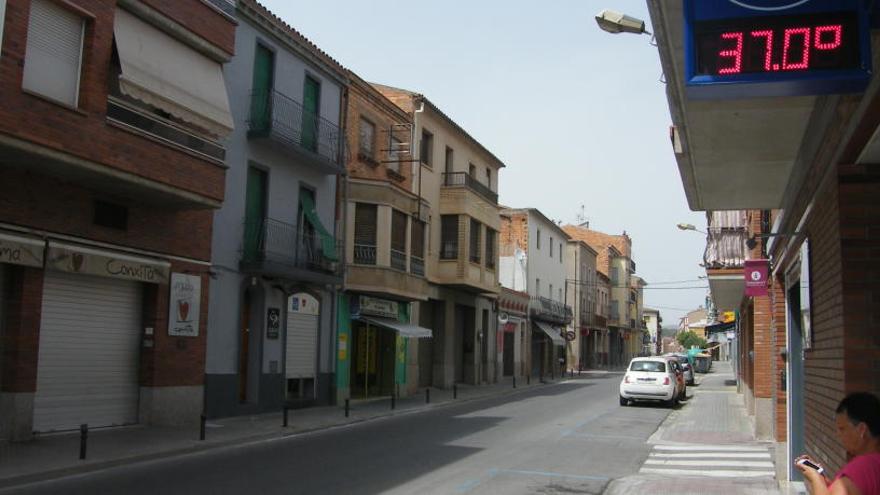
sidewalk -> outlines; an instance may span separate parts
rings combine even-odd
[[[345,416],[343,405],[288,410],[288,427],[283,427],[283,412],[209,420],[206,425],[206,440],[199,441],[199,424],[177,427],[135,426],[92,430],[88,432],[87,460],[79,460],[80,438],[79,432],[38,436],[32,441],[21,443],[0,442],[0,489],[31,482],[137,462],[212,449],[230,447],[250,442],[290,436],[403,414],[408,414],[476,399],[512,395],[539,387],[541,383],[533,379],[529,385],[523,378],[517,379],[517,389],[512,388],[512,378],[508,377],[496,384],[477,386],[457,385],[457,399],[453,399],[453,390],[430,388],[430,404],[426,403],[424,388],[416,395],[397,400],[393,411],[389,397],[351,401],[349,418]],[[553,383],[557,383],[563,379],[557,376]]]
[[[728,362],[715,362],[710,373],[697,375],[698,386],[688,388],[689,399],[669,415],[659,429],[648,441],[653,448],[638,474],[614,481],[604,493],[608,495],[641,493],[710,494],[777,494],[782,493],[776,480],[771,445],[755,440],[742,397],[737,393],[731,367]]]

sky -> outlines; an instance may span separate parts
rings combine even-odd
[[[608,34],[597,27],[593,16],[606,7],[645,20],[652,31],[645,0],[466,0],[448,0],[441,2],[388,0],[261,0],[264,5],[342,64],[366,80],[412,90],[426,96],[506,164],[499,177],[500,203],[510,207],[536,207],[551,219],[577,224],[581,210],[593,229],[617,235],[625,231],[632,238],[637,274],[646,280],[645,305],[660,310],[666,326],[674,326],[686,312],[705,303],[706,282],[697,278],[706,273],[700,266],[706,237],[698,232],[677,230],[676,223],[691,223],[704,231],[706,214],[689,210],[669,139],[670,118],[658,54],[648,35]]]

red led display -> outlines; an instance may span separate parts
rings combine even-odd
[[[854,69],[859,68],[860,60],[857,16],[853,12],[817,15],[780,16],[701,22],[696,27],[697,59],[697,74],[717,76],[732,76],[740,74],[802,72]]]

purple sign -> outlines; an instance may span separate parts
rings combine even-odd
[[[769,264],[768,260],[762,259],[756,260],[746,260],[744,266],[745,288],[745,294],[747,297],[768,296],[768,280]]]

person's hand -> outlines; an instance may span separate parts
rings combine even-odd
[[[823,483],[827,483],[828,478],[826,477],[817,470],[801,463],[801,461],[805,460],[822,467],[820,464],[807,455],[801,455],[795,459],[794,463],[797,469],[799,469],[804,476],[809,481],[822,481]]]

